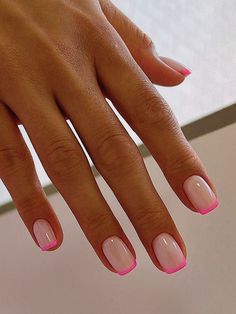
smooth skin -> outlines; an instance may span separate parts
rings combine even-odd
[[[33,232],[33,222],[37,219],[45,219],[51,224],[58,242],[54,250],[60,246],[63,240],[63,232],[55,212],[48,201],[40,184],[31,155],[22,137],[17,124],[23,124],[48,175],[69,206],[91,245],[104,265],[113,272],[115,271],[104,255],[101,247],[104,240],[113,235],[120,237],[126,244],[136,258],[134,249],[101,193],[82,148],[65,120],[70,120],[99,172],[110,186],[135,228],[154,265],[162,271],[162,268],[155,256],[152,246],[152,240],[158,233],[165,232],[173,236],[186,256],[186,247],[166,207],[152,183],[139,150],[108,104],[106,98],[110,99],[117,109],[146,145],[161,168],[171,187],[186,207],[195,210],[183,191],[183,182],[190,176],[196,174],[202,176],[216,194],[216,189],[199,158],[185,138],[177,121],[169,106],[154,87],[153,83],[164,86],[173,86],[182,83],[186,77],[167,64],[172,62],[169,58],[153,56],[154,45],[149,37],[145,34],[108,0],[13,0],[0,0],[0,72],[0,176],[11,195],[22,219],[37,245],[37,241]]]

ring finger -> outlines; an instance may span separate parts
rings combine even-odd
[[[135,252],[132,246],[99,190],[89,164],[81,147],[63,117],[55,103],[53,98],[45,93],[44,97],[36,92],[22,87],[22,93],[13,96],[12,102],[8,101],[8,105],[14,110],[25,128],[31,140],[48,175],[71,209],[74,215],[92,246],[103,263],[108,269],[121,275],[125,274],[136,266],[135,256]]]

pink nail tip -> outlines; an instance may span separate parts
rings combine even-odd
[[[180,270],[186,266],[187,264],[187,262],[185,258],[184,259],[183,261],[178,267],[174,268],[164,269],[165,273],[170,274],[174,273]]]
[[[33,227],[33,231],[38,243],[39,247],[44,251],[45,251],[57,245],[57,240],[53,230],[50,224],[47,220],[43,219],[38,219],[34,222]]]
[[[218,208],[219,202],[217,198],[216,198],[215,202],[208,208],[204,209],[198,209],[198,212],[203,215],[204,215],[210,212],[216,208],[217,206]]]
[[[179,70],[179,74],[180,73],[186,77],[191,74],[191,71],[190,70],[185,68],[186,69]]]
[[[49,244],[42,247],[41,248],[42,251],[46,251],[56,246],[57,244],[57,240],[52,241],[54,242],[49,243]]]
[[[117,274],[121,276],[126,274],[130,272],[137,266],[137,262],[135,260],[134,263],[127,269],[126,270],[117,272]]]
[[[218,206],[218,202],[217,197],[211,188],[205,180],[200,176],[196,175],[193,175],[188,178],[184,181],[183,188],[185,193],[187,197],[197,212],[203,214],[207,214]]]
[[[119,275],[123,275],[129,272],[134,268],[135,268],[136,264],[135,258],[123,240],[117,236],[112,236],[108,238],[102,243],[102,249],[105,256],[111,265],[116,271]]]

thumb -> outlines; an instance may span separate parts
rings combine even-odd
[[[136,61],[153,83],[164,86],[173,86],[178,85],[184,81],[185,77],[189,75],[192,72],[180,63],[170,58],[158,56],[153,42],[151,38],[139,28],[123,13],[109,0],[100,0],[101,7],[107,19],[119,34]]]

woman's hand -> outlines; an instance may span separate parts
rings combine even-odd
[[[158,163],[172,188],[184,204],[193,211],[205,213],[217,206],[216,190],[199,158],[185,138],[170,108],[151,82],[167,86],[180,84],[189,71],[173,60],[155,55],[151,40],[107,0],[33,0],[1,0],[0,5],[0,71],[0,176],[9,191],[24,222],[36,243],[44,250],[55,250],[63,242],[63,233],[59,222],[41,187],[32,158],[17,126],[17,122],[23,124],[48,175],[71,209],[92,246],[105,266],[113,272],[124,274],[135,267],[135,251],[102,195],[94,178],[83,150],[63,117],[70,119],[73,125],[96,167],[113,191],[133,224],[152,261],[159,269],[169,273],[179,270],[185,265],[186,250],[182,239],[168,211],[152,183],[138,149],[107,103],[104,95],[111,100],[117,109],[143,141]]]

